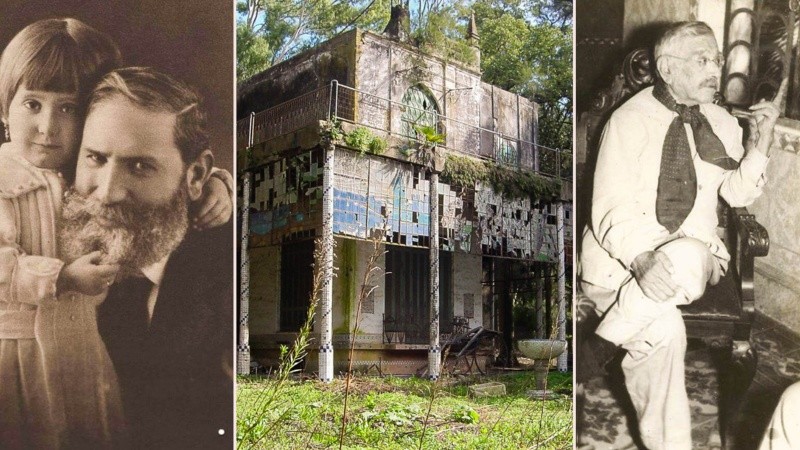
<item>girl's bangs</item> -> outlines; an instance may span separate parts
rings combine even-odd
[[[81,94],[83,89],[82,82],[91,71],[81,66],[82,59],[76,47],[69,42],[61,41],[62,45],[51,45],[43,48],[35,54],[31,58],[25,66],[25,70],[19,80],[28,90],[35,90]]]

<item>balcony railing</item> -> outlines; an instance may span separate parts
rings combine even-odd
[[[407,116],[430,115],[430,111],[416,111],[414,107],[339,84],[334,80],[330,85],[312,91],[241,120],[237,124],[237,146],[240,150],[256,144],[264,143],[315,123],[320,120],[337,120],[369,128],[377,135],[385,138],[394,137],[418,142],[420,137],[411,134]],[[495,162],[507,166],[532,170],[541,174],[568,180],[572,179],[572,152],[545,147],[523,139],[473,125],[457,119],[436,114],[436,130],[445,137],[445,143],[439,146],[451,151]]]

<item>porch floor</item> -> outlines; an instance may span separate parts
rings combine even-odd
[[[783,390],[795,381],[800,380],[800,336],[791,332],[771,319],[757,314],[752,334],[758,357],[757,373],[746,395],[737,427],[738,431],[734,449],[751,449],[756,448]],[[635,416],[624,388],[620,370],[606,377],[598,377],[587,384],[582,425],[583,445],[580,449],[608,450],[637,449],[638,436],[631,436],[635,426]],[[718,386],[715,369],[708,351],[702,344],[696,344],[690,341],[686,359],[686,381],[691,410],[693,448],[702,449],[717,448],[709,444],[709,438],[714,434],[718,435],[717,412],[717,400]]]

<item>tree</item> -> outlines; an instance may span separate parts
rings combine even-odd
[[[484,80],[535,101],[540,105],[539,124],[539,143],[552,148],[571,149],[572,140],[572,62],[571,3],[558,0],[477,0],[473,5],[481,36],[482,68]]]
[[[242,81],[261,71],[355,26],[366,29],[377,30],[388,22],[389,14],[388,0],[353,0],[348,2],[337,0],[240,0],[237,4],[237,80]]]

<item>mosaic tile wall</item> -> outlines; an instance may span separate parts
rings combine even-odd
[[[545,241],[542,229],[545,221],[543,215],[536,209],[531,207],[530,199],[506,199],[492,190],[487,186],[479,185],[476,190],[475,201],[481,236],[480,244],[482,253],[486,255],[490,255],[523,258],[534,258],[538,260],[555,260],[555,247],[544,246]]]
[[[429,181],[426,173],[415,166],[383,158],[377,158],[344,150],[337,150],[335,155],[334,202],[334,233],[348,235],[364,239],[368,238],[368,230],[386,228],[387,241],[402,245],[428,247],[429,223]]]
[[[440,183],[438,191],[440,196],[440,249],[448,251],[460,251],[471,253],[480,254],[480,246],[476,245],[478,238],[476,223],[476,214],[474,206],[476,192],[472,189],[463,189]]]
[[[333,230],[335,234],[367,239],[371,230],[386,228],[386,242],[407,246],[424,247],[429,246],[429,175],[418,166],[385,158],[358,154],[348,150],[337,149],[335,157]],[[440,246],[442,250],[487,255],[556,261],[555,207],[548,205],[541,209],[532,207],[529,200],[508,200],[495,193],[487,186],[466,189],[439,183]],[[320,223],[322,195],[322,151],[314,150],[278,160],[258,169],[253,176],[250,204],[251,246],[275,245],[295,237],[311,237]]]
[[[540,218],[540,224],[537,228],[540,232],[539,242],[536,244],[540,247],[538,260],[545,260],[543,255],[554,255],[546,261],[557,262],[557,217],[556,219],[557,208],[555,204],[545,204],[537,206]],[[571,208],[566,204],[564,209],[565,219],[564,223],[565,231],[565,243],[567,244],[572,241],[571,222],[567,216],[571,216]]]
[[[387,241],[401,245],[427,247],[429,230],[429,182],[427,174],[417,166],[384,158],[358,154],[345,150],[337,150],[335,158],[334,233],[366,239],[370,230],[383,228],[386,219]],[[496,194],[487,186],[478,186],[476,191],[439,183],[440,225],[440,249],[448,251],[459,251],[467,253],[555,261],[555,223],[548,225],[547,214],[532,207],[529,200],[507,200]]]
[[[250,203],[250,220],[251,246],[257,246],[277,244],[294,235],[312,234],[320,221],[322,201],[322,151],[314,150],[272,162],[256,170],[253,175]]]

